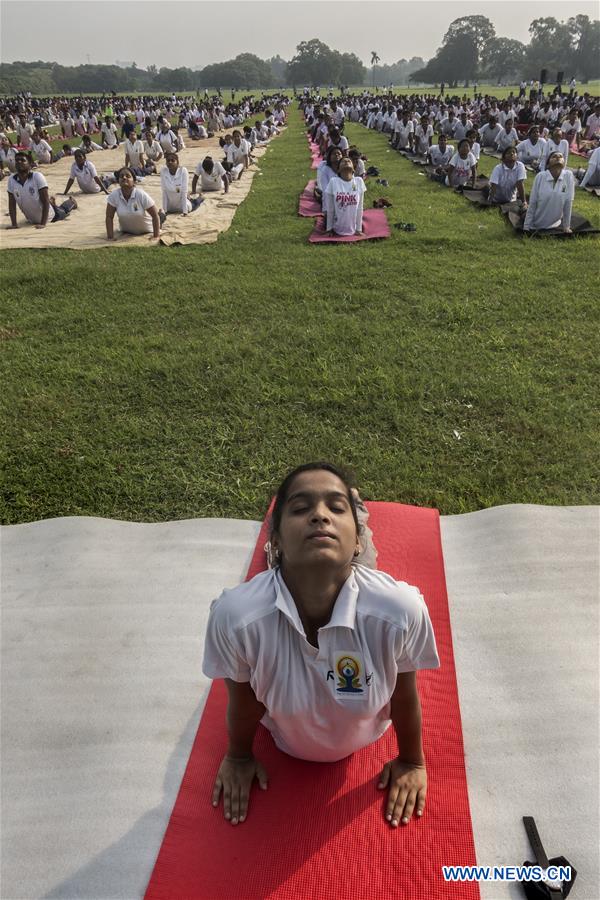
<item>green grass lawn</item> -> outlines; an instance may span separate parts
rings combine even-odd
[[[385,190],[369,181],[367,203],[384,194],[394,202],[389,219],[416,222],[417,233],[393,232],[389,241],[336,246],[307,244],[313,221],[297,217],[298,196],[310,174],[308,147],[298,112],[290,110],[291,125],[260,162],[262,171],[229,230],[215,245],[137,249],[2,251],[1,318],[5,464],[1,519],[7,524],[70,514],[148,521],[207,516],[261,517],[273,488],[288,468],[313,458],[327,458],[351,466],[366,497],[438,506],[442,513],[458,513],[504,503],[597,504],[598,374],[597,240],[525,241],[514,236],[494,210],[475,210],[462,198],[423,178],[414,166],[389,150],[386,138],[352,125],[346,131],[391,182]],[[599,224],[598,199],[578,192],[575,207]]]

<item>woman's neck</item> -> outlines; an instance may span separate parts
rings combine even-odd
[[[341,569],[325,570],[321,567],[310,569],[289,567],[284,564],[280,570],[284,581],[294,600],[303,624],[315,627],[320,627],[329,621],[338,595],[343,585],[351,573],[351,564]]]

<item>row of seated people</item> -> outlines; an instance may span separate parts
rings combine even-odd
[[[511,145],[504,149],[501,162],[495,166],[490,176],[488,200],[492,204],[502,204],[518,201],[524,216],[524,231],[535,231],[561,227],[566,233],[570,232],[571,215],[576,182],[575,175],[566,165],[567,159],[560,146],[544,157],[542,167],[535,177],[529,203],[524,192],[528,169],[519,157],[517,148]],[[352,206],[362,215],[362,198],[365,190],[360,167],[364,165],[357,151],[349,147],[348,139],[336,127],[331,126],[328,131],[325,159],[318,167],[315,195],[322,202],[328,225],[333,222],[333,230],[340,233],[335,222],[335,199],[339,194],[344,206]],[[432,143],[433,135],[429,133],[425,156],[434,169],[434,178],[452,188],[475,187],[481,146],[475,139],[478,133],[473,130],[468,138],[460,140],[456,148],[447,142],[445,134],[441,133],[437,144]],[[582,179],[582,186],[600,183],[600,148],[596,148]],[[354,166],[343,165],[345,177],[358,185],[351,192],[346,185],[343,192],[335,179],[341,177],[340,166],[347,155]],[[535,146],[536,135],[533,128],[528,139]],[[343,195],[354,192],[356,199],[350,200]],[[317,132],[309,128],[310,137],[317,137]],[[321,133],[320,148],[324,144]],[[355,229],[360,232],[360,223]]]
[[[129,163],[110,175],[100,175],[84,149],[76,149],[68,180],[63,194],[68,198],[60,204],[55,196],[50,196],[47,182],[43,174],[34,168],[31,155],[24,151],[17,151],[15,155],[15,173],[10,175],[7,186],[9,204],[10,228],[18,228],[17,209],[21,211],[27,221],[39,229],[50,223],[64,220],[79,204],[69,192],[75,180],[83,194],[96,194],[102,192],[107,195],[106,220],[107,239],[114,240],[114,219],[116,214],[122,234],[150,234],[150,240],[160,238],[160,228],[168,214],[187,215],[197,209],[203,199],[202,194],[217,191],[228,193],[230,182],[239,179],[250,164],[250,145],[242,140],[237,131],[225,145],[225,156],[222,162],[207,155],[196,167],[190,189],[188,169],[181,165],[176,151],[170,150],[164,154],[165,164],[160,170],[162,207],[157,209],[154,199],[139,186],[139,167],[132,167]],[[118,183],[118,189],[109,190],[114,181]]]
[[[143,139],[138,135],[134,126],[128,129],[122,144],[118,142],[116,129],[107,131],[101,144],[95,142],[90,134],[83,135],[79,149],[83,149],[87,154],[97,151],[112,149],[122,146],[126,154],[125,165],[142,170],[138,174],[152,174],[156,172],[156,163],[169,151],[179,152],[186,147],[177,130],[172,128],[167,120],[163,120],[157,129],[149,127],[143,132]],[[47,165],[73,153],[73,148],[68,144],[63,145],[62,150],[54,153],[48,140],[38,131],[34,131],[29,149],[35,164]],[[271,137],[279,133],[271,118],[264,121],[256,120],[254,126],[244,126],[243,138],[252,148],[265,145]],[[19,148],[15,147],[7,136],[3,135],[0,139],[0,180],[4,177],[5,171],[15,173],[15,154]],[[225,140],[232,143],[232,136],[226,136]],[[237,129],[233,134],[240,133]]]

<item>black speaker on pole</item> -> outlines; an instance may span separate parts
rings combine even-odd
[[[564,71],[559,71],[557,74],[557,83],[561,85],[564,79]]]
[[[548,74],[547,69],[543,68],[541,71],[540,75],[540,79],[539,79],[541,84],[546,84],[548,80]]]

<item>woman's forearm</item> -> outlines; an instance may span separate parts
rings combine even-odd
[[[251,756],[253,743],[257,728],[266,711],[265,706],[257,700],[249,684],[237,684],[233,682],[227,682],[229,691],[229,700],[226,717],[229,741],[228,751],[227,755],[233,758],[242,758]]]
[[[401,696],[393,695],[391,703],[391,717],[397,737],[399,750],[399,757],[402,761],[421,765],[425,763],[422,742],[422,721],[420,700],[415,687],[414,693]]]

